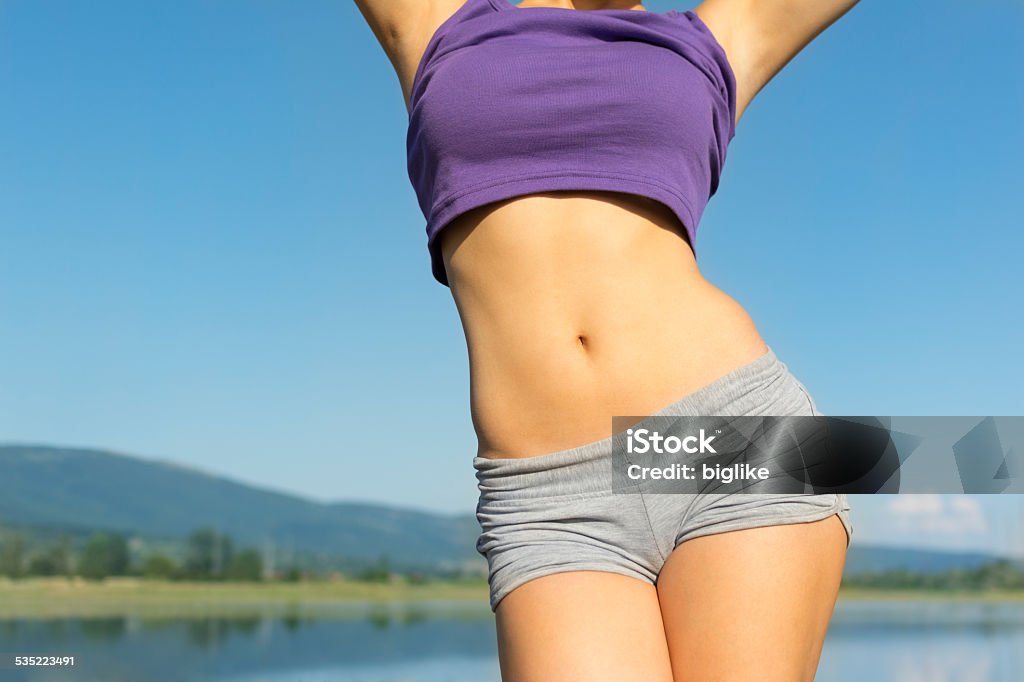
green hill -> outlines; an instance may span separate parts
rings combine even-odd
[[[107,530],[160,538],[181,538],[197,527],[212,525],[241,544],[259,545],[267,540],[291,550],[372,561],[384,554],[395,564],[434,565],[480,559],[473,548],[478,528],[473,515],[445,515],[381,505],[343,502],[328,504],[311,501],[298,496],[260,488],[176,464],[99,450],[28,445],[0,445],[0,522],[13,526]]]

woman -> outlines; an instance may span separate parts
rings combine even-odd
[[[488,560],[502,674],[505,680],[747,680],[791,682],[813,678],[837,593],[850,532],[849,509],[844,495],[760,496],[612,495],[609,472],[611,417],[618,415],[818,415],[812,399],[761,337],[745,311],[698,272],[693,247],[701,211],[716,189],[728,143],[749,101],[804,45],[852,6],[856,0],[706,0],[694,11],[655,13],[627,0],[355,0],[397,71],[409,113],[409,173],[425,216],[434,277],[451,289],[465,332],[470,362],[472,419],[480,445],[474,461],[480,486],[478,549]]]

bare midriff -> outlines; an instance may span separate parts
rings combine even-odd
[[[676,215],[656,201],[625,193],[560,191],[517,197],[483,206],[461,215],[441,232],[440,239],[450,286],[463,325],[469,353],[472,421],[478,437],[479,457],[529,457],[567,449],[612,436],[612,416],[647,416],[766,353],[768,348],[742,306],[702,277]]]

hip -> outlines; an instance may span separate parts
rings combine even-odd
[[[512,590],[533,578],[561,571],[597,570],[621,573],[655,584],[667,558],[683,542],[707,535],[750,528],[817,521],[836,514],[845,529],[848,543],[852,536],[852,517],[846,494],[766,494],[744,493],[649,494],[639,487],[633,493],[616,489],[613,478],[613,443],[611,437],[530,458],[473,458],[480,493],[476,514],[481,530],[476,549],[488,560],[492,610]],[[657,410],[660,417],[717,415],[728,416],[808,416],[821,414],[804,386],[771,351]]]

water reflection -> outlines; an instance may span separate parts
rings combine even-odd
[[[427,667],[458,669],[461,661],[471,661],[482,670],[495,669],[493,620],[486,606],[468,608],[439,605],[369,605],[338,609],[270,609],[231,616],[163,617],[136,616],[39,620],[19,619],[0,621],[0,651],[21,654],[75,655],[77,659],[73,677],[67,671],[38,669],[33,671],[11,668],[0,670],[0,679],[37,681],[87,679],[150,681],[193,679],[224,680],[241,676],[276,676],[276,680],[295,679],[298,670],[326,671],[320,679],[350,679],[360,669],[360,679],[384,679],[392,676],[388,666]]]
[[[498,680],[494,624],[486,605],[421,604],[417,605],[367,605],[338,608],[287,607],[220,616],[166,617],[133,615],[122,617],[0,620],[0,652],[75,655],[78,661],[74,672],[55,669],[3,669],[0,674],[3,680],[42,682],[84,679],[151,681],[191,679],[225,682],[290,682],[295,679],[381,681]],[[890,681],[899,682],[1006,682],[1019,680],[1024,666],[1024,604],[968,604],[893,602],[840,603],[828,637],[819,670],[818,682]]]

